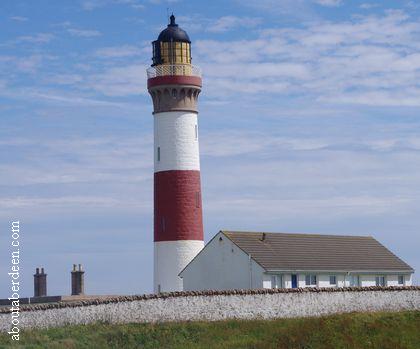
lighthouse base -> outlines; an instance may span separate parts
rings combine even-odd
[[[159,241],[154,243],[154,292],[157,293],[164,292],[183,291],[183,281],[178,275],[185,267],[201,250],[204,246],[204,241],[200,240],[180,240],[176,241]]]

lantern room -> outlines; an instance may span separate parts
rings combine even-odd
[[[187,33],[175,23],[175,17],[172,13],[170,17],[170,22],[167,27],[160,34],[157,40],[152,42],[153,50],[153,62],[152,66],[170,64],[168,65],[183,64],[191,64],[191,42]]]

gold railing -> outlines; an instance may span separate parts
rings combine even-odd
[[[196,76],[201,77],[201,70],[199,67],[188,64],[161,64],[163,65],[158,65],[147,69],[147,77],[152,78],[160,76],[180,75],[189,76]]]

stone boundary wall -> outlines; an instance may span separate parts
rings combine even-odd
[[[318,316],[337,313],[376,311],[387,311],[420,310],[420,287],[415,285],[410,287],[374,287],[352,288],[322,288],[284,289],[241,290],[223,291],[197,291],[164,293],[155,295],[124,296],[76,302],[63,302],[47,304],[27,305],[21,307],[19,329],[33,328],[45,328],[69,325],[86,324],[99,321],[113,323],[134,323],[180,321],[212,321],[230,319],[267,319]],[[0,331],[9,331],[11,327],[11,318],[10,309],[4,307],[0,312]]]

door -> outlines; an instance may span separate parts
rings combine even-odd
[[[292,284],[292,288],[296,288],[298,287],[297,283],[298,285],[297,280],[297,276],[296,274],[292,274],[291,277]]]

